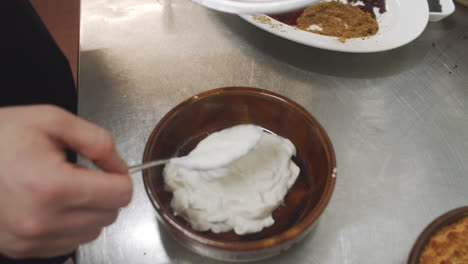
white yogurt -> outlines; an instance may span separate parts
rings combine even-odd
[[[224,167],[243,156],[253,148],[258,142],[262,134],[262,130],[260,127],[253,125],[237,125],[229,129],[225,129],[211,134],[197,145],[195,149],[190,152],[187,156],[171,159],[171,162],[189,169],[206,170],[214,169]]]
[[[260,127],[252,125],[240,125],[220,131],[216,136],[206,138],[186,157],[190,162],[186,160],[183,166],[174,161],[166,165],[164,169],[164,178],[167,189],[173,193],[171,205],[176,215],[180,215],[189,221],[193,229],[200,231],[210,230],[216,233],[233,230],[239,235],[258,232],[274,223],[272,213],[282,202],[289,189],[294,183],[299,173],[299,169],[290,158],[296,153],[294,145],[287,139],[262,131]],[[222,146],[232,146],[232,151],[226,151],[226,147],[220,152],[214,151],[215,147]],[[201,153],[208,154],[204,157],[200,157]],[[214,162],[210,167],[210,160]]]

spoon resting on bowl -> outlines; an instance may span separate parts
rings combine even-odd
[[[198,143],[195,149],[186,156],[147,162],[129,167],[129,174],[157,166],[164,165],[170,162],[189,169],[202,170],[209,170],[224,167],[237,160],[246,154],[258,144],[263,131],[257,126],[249,124],[243,125],[239,125],[213,133]]]

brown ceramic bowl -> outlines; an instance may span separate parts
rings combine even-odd
[[[468,6],[468,0],[455,0],[462,5],[466,6],[467,8]]]
[[[468,216],[468,206],[452,210],[440,216],[430,223],[422,232],[417,239],[410,253],[407,264],[418,264],[421,255],[427,244],[434,235],[440,230],[444,227],[454,223],[458,220],[464,217]]]
[[[170,203],[173,195],[164,189],[164,183],[162,175],[163,168],[159,167],[147,170],[143,173],[145,187],[150,199],[158,213],[161,221],[177,241],[193,251],[204,256],[226,261],[251,261],[266,258],[280,253],[305,236],[310,230],[327,205],[335,185],[336,165],[335,156],[332,145],[325,131],[316,119],[302,107],[288,98],[262,89],[238,87],[230,87],[210,90],[194,96],[181,103],[166,114],[153,130],[146,145],[143,160],[147,161],[185,155],[195,147],[197,143],[211,133],[235,125],[249,123],[258,125],[271,132],[291,140],[297,148],[297,155],[294,160],[301,170],[297,180],[285,198],[284,204],[274,211],[273,216],[275,224],[257,233],[246,235],[238,235],[231,231],[219,234],[194,231],[183,218],[174,216]]]

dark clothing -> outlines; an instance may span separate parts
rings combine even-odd
[[[28,0],[0,0],[0,88],[0,107],[16,105],[43,104],[55,104],[73,113],[77,113],[77,98],[75,86],[68,62],[66,58],[58,47]],[[51,259],[37,259],[13,260],[0,256],[0,264],[57,264],[62,263],[71,256],[64,256]],[[68,155],[71,161],[77,159],[72,155]]]
[[[0,5],[0,86],[2,91],[0,95],[0,106],[36,104],[54,104],[62,107],[76,114],[77,109],[77,97],[72,74],[67,60],[51,36],[35,11],[27,0],[1,0]]]

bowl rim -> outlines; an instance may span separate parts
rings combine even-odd
[[[414,243],[408,258],[408,264],[418,264],[420,255],[425,248],[430,239],[434,235],[442,228],[446,226],[455,222],[463,217],[468,216],[468,206],[464,206],[457,208],[453,209],[441,215],[428,224],[419,235]]]
[[[234,87],[225,87],[208,90],[195,95],[183,101],[166,113],[153,129],[146,143],[143,158],[143,162],[148,161],[151,153],[150,147],[159,135],[162,127],[175,115],[184,107],[205,98],[221,94],[243,92],[243,93],[268,96],[287,104],[303,114],[316,128],[324,146],[327,157],[330,162],[328,170],[329,175],[326,180],[324,190],[315,208],[296,224],[288,229],[282,232],[269,237],[253,241],[221,241],[213,239],[208,239],[199,235],[194,230],[186,228],[178,224],[174,217],[163,209],[158,203],[155,192],[151,191],[149,170],[143,171],[143,178],[145,189],[150,200],[163,223],[178,231],[187,238],[196,243],[211,247],[225,250],[242,251],[256,250],[269,248],[291,240],[308,230],[316,221],[326,208],[331,198],[334,188],[336,180],[336,158],[333,146],[326,132],[319,122],[303,107],[294,101],[286,97],[264,89],[249,87]]]

